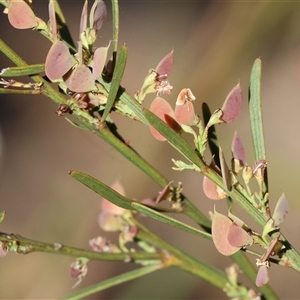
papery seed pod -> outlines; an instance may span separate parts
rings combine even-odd
[[[226,123],[230,123],[232,122],[237,118],[241,111],[242,107],[242,91],[239,82],[229,93],[226,98],[224,103],[221,109],[223,113],[222,117],[220,118]]]
[[[171,73],[174,61],[174,50],[173,50],[165,56],[159,63],[155,69],[155,70],[159,76],[164,75],[166,75],[166,77]],[[161,80],[165,80],[167,79],[165,78]]]
[[[106,6],[104,1],[100,0],[95,0],[90,12],[90,28],[92,28],[98,31],[100,30],[107,15],[107,11]]]
[[[229,208],[228,212],[228,216],[233,222],[234,223],[238,226],[240,227],[244,227],[248,228],[248,226],[239,218],[233,214],[231,212]]]
[[[284,193],[283,193],[277,202],[274,212],[272,217],[274,221],[274,226],[278,226],[283,222],[285,218],[288,213],[289,207],[287,199]]]
[[[73,71],[69,79],[68,83],[68,87],[71,91],[81,93],[88,92],[96,89],[95,81],[91,71],[86,65],[82,64],[76,67]]]
[[[180,106],[176,104],[175,109],[175,118],[178,123],[191,126],[196,124],[199,122],[199,118],[198,117],[195,113],[193,104],[190,102],[186,102],[185,104],[181,105]]]
[[[193,101],[196,99],[195,97],[189,88],[185,88],[180,91],[180,92],[177,98],[175,109],[175,118],[178,123],[191,126],[196,124],[200,121],[199,120],[198,116],[195,114],[194,107],[191,101]]]
[[[227,237],[229,244],[235,247],[242,247],[247,245],[251,245],[253,242],[253,240],[249,234],[241,227],[234,223],[232,223],[229,229]]]
[[[222,189],[216,184],[208,178],[205,176],[204,175],[203,182],[203,189],[204,193],[209,199],[214,200],[220,200],[226,198],[227,196],[226,192]]]
[[[227,238],[232,222],[229,218],[215,211],[214,216],[212,222],[212,238],[215,246],[218,251],[222,254],[226,256],[229,256],[237,252],[240,248],[241,247],[236,247],[231,245],[228,240]]]
[[[169,182],[163,189],[159,194],[156,199],[155,202],[157,204],[164,200],[166,200],[170,193],[170,187],[172,183],[173,182]]]
[[[88,6],[88,2],[89,1],[85,0],[82,12],[80,21],[79,34],[80,34],[86,30],[87,26],[87,22]]]
[[[236,131],[235,131],[232,142],[231,148],[232,154],[234,158],[239,160],[242,164],[243,165],[245,165],[246,161],[246,155],[245,150],[240,138],[237,133]]]
[[[107,60],[108,48],[109,50],[110,42],[109,45],[106,47],[100,47],[95,50],[92,64],[93,72],[93,77],[95,80],[100,77],[104,68],[106,60]]]
[[[69,49],[66,44],[61,41],[57,41],[52,44],[52,45],[47,55],[45,65],[45,71],[46,75],[50,80],[54,80],[58,79],[67,73],[72,67],[75,63],[75,61],[74,57],[70,54]]]
[[[176,131],[180,131],[180,127],[178,124],[174,119],[174,112],[171,106],[167,101],[160,97],[156,97],[152,102],[149,109],[150,111]],[[154,127],[150,125],[149,127],[151,133],[157,140],[162,141],[166,141],[167,139],[157,131]]]
[[[261,265],[259,269],[256,277],[256,281],[255,282],[257,287],[260,287],[264,285],[269,281],[269,277],[268,268],[266,265]]]
[[[25,1],[21,0],[10,0],[10,3],[8,9],[8,19],[10,23],[14,28],[19,29],[27,29],[35,27],[38,25],[36,18],[31,8]]]

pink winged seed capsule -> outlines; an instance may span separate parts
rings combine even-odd
[[[222,189],[216,184],[208,178],[205,176],[204,175],[203,182],[203,189],[205,196],[212,200],[220,200],[226,198],[227,195],[223,189]]]
[[[73,71],[69,79],[68,83],[68,87],[71,91],[81,93],[90,91],[96,89],[95,82],[91,71],[86,65],[82,64],[83,65],[78,65]]]
[[[107,57],[108,51],[110,44],[106,47],[100,47],[96,49],[94,53],[93,66],[93,77],[95,80],[100,77],[104,68]]]
[[[69,49],[66,44],[61,41],[57,41],[52,44],[52,45],[47,55],[45,65],[45,72],[47,76],[50,80],[54,80],[58,79],[67,73],[72,67],[75,63],[75,60],[71,54],[70,55]]]
[[[98,31],[100,30],[107,15],[107,11],[106,6],[104,1],[100,0],[96,0],[93,5],[90,14],[90,28],[92,28]]]
[[[192,103],[196,98],[195,97],[189,88],[185,88],[180,91],[180,92],[177,98],[175,109],[175,118],[178,123],[191,126],[196,124],[198,122],[198,118],[196,114],[195,115],[194,107]]]
[[[218,251],[222,254],[226,256],[229,256],[239,251],[240,247],[232,246],[229,242],[227,238],[230,228],[233,222],[227,217],[215,211],[212,223],[212,238],[215,246]]]
[[[234,223],[232,223],[230,227],[228,232],[227,239],[230,244],[235,247],[242,247],[247,245],[252,244],[253,240],[249,234],[241,227]]]
[[[167,124],[173,129],[178,132],[180,130],[180,126],[174,119],[174,112],[171,106],[167,101],[160,97],[156,97],[152,102],[150,106],[149,110],[153,113],[159,118]],[[157,131],[154,127],[150,125],[150,127],[149,125],[150,131],[154,138],[155,138],[160,141],[166,141],[167,139]]]
[[[246,155],[245,150],[240,138],[237,133],[236,131],[235,131],[232,142],[231,149],[232,153],[234,158],[239,160],[244,166],[246,162]]]
[[[164,75],[168,76],[171,73],[174,61],[174,54],[173,56],[174,50],[173,50],[169,53],[160,61],[155,70],[158,74],[159,75]]]
[[[285,195],[286,194],[282,194],[277,203],[272,217],[274,220],[274,224],[276,227],[280,225],[284,220],[288,213],[289,209],[289,207],[287,199]]]
[[[239,82],[229,93],[226,98],[224,103],[221,109],[223,113],[223,114],[221,118],[225,123],[230,123],[234,121],[237,118],[241,111],[242,107],[242,92]]]
[[[255,281],[257,287],[260,287],[264,285],[269,281],[269,277],[268,268],[266,265],[261,265],[259,269],[257,274],[256,281],[256,283]]]
[[[9,5],[8,12],[8,19],[10,23],[14,28],[19,29],[28,29],[37,26],[37,23],[36,18],[32,10],[28,4],[24,1],[20,0],[11,0]]]

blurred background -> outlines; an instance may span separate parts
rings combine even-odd
[[[120,0],[120,42],[128,45],[129,57],[122,85],[132,94],[140,88],[148,70],[155,67],[162,57],[174,49],[175,61],[173,71],[169,79],[174,88],[173,94],[165,97],[173,106],[180,90],[185,87],[190,88],[197,98],[195,104],[200,115],[202,102],[207,102],[212,110],[220,108],[229,90],[240,80],[245,101],[242,114],[233,124],[217,127],[220,143],[229,161],[232,135],[236,129],[246,147],[248,164],[252,165],[254,161],[247,109],[247,92],[251,67],[256,57],[261,57],[263,62],[262,92],[271,204],[272,209],[282,192],[286,193],[290,206],[289,214],[282,227],[283,232],[295,248],[300,250],[299,230],[300,226],[299,182],[300,146],[299,132],[300,56],[300,3],[291,2],[221,1],[131,1]],[[161,189],[110,147],[90,132],[80,131],[55,114],[56,105],[43,96],[0,95],[1,158],[0,163],[0,210],[7,210],[6,220],[1,224],[1,232],[17,233],[26,237],[47,242],[59,242],[66,245],[89,249],[88,240],[99,235],[104,235],[116,242],[117,236],[102,232],[96,223],[100,208],[100,198],[68,175],[68,170],[81,170],[108,184],[119,178],[125,188],[127,196],[138,199],[154,196]],[[75,280],[69,277],[69,267],[74,258],[41,253],[34,253],[26,256],[9,253],[0,263],[0,299],[58,299],[71,293]],[[89,299],[226,299],[225,294],[196,277],[177,269],[167,269],[94,295]],[[179,155],[167,144],[156,141],[150,134],[148,128],[116,115],[115,120],[124,138],[141,154],[171,180],[183,183],[184,192],[206,215],[216,203],[206,199],[201,189],[202,176],[191,171],[177,172],[172,170],[171,158],[180,159]],[[231,264],[231,260],[219,254],[210,241],[200,239],[146,218],[142,221],[161,237],[199,259],[204,260],[223,270]],[[6,15],[0,14],[0,37],[30,64],[44,62],[51,43],[37,32],[29,30],[18,31],[10,26]],[[299,275],[293,270],[272,265],[270,272],[270,283],[281,299],[295,299],[299,297]],[[77,289],[83,288],[130,269],[131,265],[123,263],[91,262],[87,276]],[[78,36],[79,22],[83,1],[62,0],[61,4],[75,41]],[[107,45],[111,37],[111,22],[110,2],[106,1],[109,13],[96,46]],[[47,1],[33,1],[36,15],[48,21]],[[0,53],[0,69],[14,65]],[[254,230],[260,229],[240,211],[238,215]],[[218,201],[217,208],[219,212],[226,213],[226,206]],[[148,108],[153,97],[146,98],[144,105]],[[247,285],[251,285],[241,273],[241,281]]]

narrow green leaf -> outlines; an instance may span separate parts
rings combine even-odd
[[[125,209],[132,210],[134,209],[130,205],[133,200],[130,199],[123,196],[103,183],[89,175],[76,171],[70,171],[69,174],[74,178],[104,198],[108,200],[116,205]]]
[[[256,161],[262,160],[266,160],[266,155],[264,138],[263,125],[262,109],[261,92],[261,77],[262,63],[260,58],[257,58],[254,63],[252,69],[250,78],[249,99],[249,109],[250,121],[252,137],[254,148]],[[261,190],[263,196],[268,192],[268,182],[267,167],[264,173],[264,180],[261,184]]]
[[[82,299],[95,293],[117,285],[126,282],[143,276],[160,269],[164,268],[165,266],[161,264],[153,264],[131,271],[122,274],[103,281],[97,284],[88,287],[70,295],[64,298],[62,298],[66,300],[69,299],[75,300],[76,299]]]
[[[75,179],[82,183],[89,188],[104,198],[116,205],[125,209],[131,210],[135,210],[132,205],[134,203],[140,204],[136,201],[128,198],[120,194],[111,188],[100,181],[87,174],[77,171],[70,171],[69,174]],[[169,212],[176,212],[174,211],[166,208],[160,207],[154,207],[150,210],[156,211]]]
[[[119,5],[117,0],[113,1],[111,1],[112,5],[112,21],[113,27],[112,25],[113,33],[112,32],[113,39],[113,51],[116,52],[117,52],[118,45],[119,29]]]
[[[45,64],[34,64],[32,65],[25,66],[19,67],[12,67],[6,68],[1,70],[0,75],[0,76],[5,77],[16,77],[29,75],[33,75],[38,74],[45,71]]]
[[[159,212],[160,208],[155,209],[147,206],[123,196],[112,189],[108,186],[89,175],[76,171],[70,171],[70,175],[77,180],[104,198],[108,200],[114,204],[125,209],[138,211],[150,217],[170,225],[199,236],[207,238],[211,238],[210,234],[197,229],[190,226],[173,218],[167,216]]]
[[[171,217],[165,215],[155,210],[140,203],[136,202],[132,202],[131,205],[134,209],[152,218],[182,230],[208,239],[211,239],[211,234],[205,232],[188,225]]]
[[[99,136],[115,149],[119,152],[126,158],[135,165],[146,174],[155,182],[162,187],[164,187],[170,182],[162,175],[146,160],[133,149],[129,146],[124,143],[119,139],[106,127],[99,129],[101,130],[96,133],[100,133]]]
[[[197,154],[196,152],[182,137],[172,129],[165,123],[155,115],[153,113],[146,109],[144,109],[143,112],[144,115],[152,126],[157,130],[165,137],[166,137],[169,143],[179,152],[191,162],[198,166],[200,169],[204,167],[205,166],[203,162]]]
[[[133,113],[136,117],[136,119],[147,125],[149,124],[148,120],[146,119],[142,112],[142,109],[140,103],[123,90],[122,94],[121,94],[119,99],[127,105],[128,107]],[[107,83],[109,82],[104,81],[102,77],[101,77],[97,79],[99,80],[99,82],[104,86],[107,91],[109,91],[112,83]]]
[[[127,47],[126,45],[122,45],[120,52],[117,58],[116,64],[113,75],[111,83],[107,101],[104,112],[101,119],[101,122],[104,122],[110,111],[114,103],[116,98],[119,91],[120,85],[122,79],[126,64],[127,58]]]
[[[251,127],[252,136],[254,147],[256,161],[261,160],[266,160],[266,156],[264,140],[263,125],[262,113],[261,94],[261,72],[262,66],[261,59],[257,58],[254,63],[251,73],[250,79],[249,102],[250,123]]]

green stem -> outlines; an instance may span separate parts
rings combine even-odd
[[[112,261],[122,261],[124,262],[129,260],[134,262],[135,261],[146,260],[161,261],[165,259],[165,253],[161,252],[151,253],[144,252],[112,253],[107,253],[90,251],[67,246],[60,243],[47,243],[29,239],[16,234],[9,234],[0,232],[0,241],[10,250],[22,254],[26,254],[34,252],[45,252],[55,254],[66,255],[76,257],[83,257],[87,258],[91,260]]]
[[[169,257],[167,264],[179,267],[184,270],[189,272],[207,281],[218,288],[223,289],[225,285],[228,281],[227,276],[222,272],[212,266],[206,264],[192,257],[173,246],[164,241],[150,231],[136,220],[132,221],[141,229],[138,233],[137,237],[144,241],[145,241],[168,252],[171,257]]]
[[[224,285],[228,282],[227,276],[223,273],[213,267],[191,257],[185,253],[162,240],[138,222],[134,220],[138,227],[143,230],[138,232],[138,237],[145,241],[146,241],[162,249],[166,250],[178,260],[171,265],[177,266],[203,279],[220,288],[224,289]],[[254,267],[244,253],[240,251],[229,257],[237,263],[249,279],[254,283],[255,283],[257,272],[257,268]],[[265,298],[274,300],[279,299],[275,292],[271,288],[268,284],[258,288]]]

